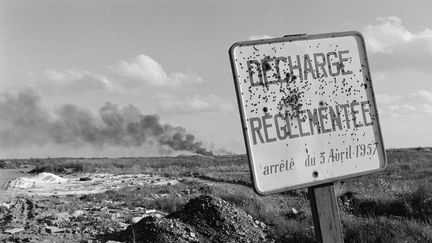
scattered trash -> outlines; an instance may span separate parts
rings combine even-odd
[[[138,223],[138,222],[144,218],[145,217],[134,217],[131,219],[131,223],[134,224]]]
[[[61,177],[53,174],[51,173],[44,172],[32,177],[21,177],[9,182],[8,188],[17,188],[24,189],[52,184],[59,184],[66,183],[68,180]]]
[[[0,209],[3,208],[9,210],[10,208],[10,204],[6,203],[0,203]]]
[[[96,195],[88,194],[78,197],[66,196],[67,190],[71,191],[69,186],[90,187],[96,185],[101,188],[105,186],[104,190],[128,187],[130,183],[143,187],[152,183],[173,183],[172,179],[141,174],[127,175],[93,174],[91,182],[78,180],[71,177],[65,178],[48,173],[42,173],[32,177],[22,177],[15,180],[11,189],[26,190],[33,193],[18,197],[14,201],[0,204],[0,223],[9,227],[4,233],[0,241],[12,237],[23,241],[28,240],[36,242],[40,242],[48,237],[57,241],[72,241],[79,238],[87,240],[97,240],[104,242],[150,242],[205,242],[209,241],[234,242],[267,242],[266,227],[265,223],[256,221],[248,214],[217,197],[207,195],[198,197],[191,200],[178,211],[171,214],[150,208],[127,206],[125,201],[108,197],[97,200]],[[163,191],[147,195],[148,200],[165,200],[173,197],[184,200],[191,194],[202,193],[198,188],[187,189],[186,194],[181,191],[170,193]],[[36,194],[48,188],[63,188],[65,194],[61,193],[47,197],[40,197],[44,193]],[[79,200],[83,197],[92,198],[88,200]],[[89,177],[86,175],[78,178],[84,178]]]
[[[19,232],[24,231],[24,228],[12,228],[14,229],[9,229],[4,231],[4,233],[10,234],[14,234]]]
[[[65,212],[60,212],[56,213],[53,213],[42,220],[42,222],[48,224],[46,225],[62,227],[67,225],[69,224],[71,220],[71,216],[69,213]]]
[[[146,210],[145,214],[146,213],[147,214],[156,213],[156,210],[154,209],[150,209],[152,210]]]
[[[290,219],[297,219],[301,220],[306,218],[306,216],[305,212],[297,210],[298,209],[292,208],[286,213],[286,217]]]
[[[11,194],[13,191],[24,192],[29,195],[42,195],[46,196],[53,195],[66,195],[81,194],[79,195],[98,193],[110,190],[118,190],[126,186],[147,185],[151,184],[160,186],[163,185],[174,185],[180,182],[168,177],[153,176],[149,174],[135,174],[117,175],[106,173],[83,174],[77,179],[72,175],[66,175],[65,178],[50,173],[44,172],[32,177],[21,177],[9,182],[6,188]]]
[[[46,232],[49,233],[61,233],[65,231],[65,229],[64,228],[60,228],[53,226],[49,226],[45,227]]]
[[[71,215],[72,217],[77,218],[85,214],[85,211],[81,210],[75,210]]]

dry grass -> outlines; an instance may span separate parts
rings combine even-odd
[[[188,199],[200,194],[214,194],[235,205],[268,225],[268,230],[277,242],[315,242],[313,227],[308,201],[303,189],[264,197],[257,196],[251,189],[246,156],[218,156],[214,157],[198,156],[180,156],[178,157],[126,158],[114,159],[101,158],[97,159],[51,159],[26,161],[27,164],[37,165],[39,171],[49,171],[57,173],[96,172],[127,173],[155,173],[173,177],[187,177],[191,179],[177,185],[167,186],[156,186],[137,189],[133,188],[85,196],[81,200],[90,202],[121,201],[126,205],[160,209],[169,212],[175,211],[182,207]],[[432,151],[419,149],[388,150],[389,165],[385,172],[347,180],[336,186],[339,199],[345,242],[432,242]],[[294,216],[288,212],[294,207],[302,216]],[[169,196],[150,199],[151,195],[164,194]],[[199,178],[214,185],[210,186],[193,179]]]

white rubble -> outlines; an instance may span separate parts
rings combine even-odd
[[[121,188],[131,186],[158,185],[174,185],[180,182],[174,179],[148,174],[126,174],[118,175],[107,173],[89,173],[66,175],[62,177],[49,173],[44,172],[36,176],[28,177],[20,177],[9,182],[5,192],[10,193],[24,193],[28,195],[48,196],[53,195],[59,196],[66,195],[80,195],[104,192],[108,190],[118,190]],[[92,179],[90,180],[80,181],[81,177],[87,177]]]
[[[26,189],[34,187],[41,187],[52,184],[60,184],[68,182],[68,180],[61,177],[53,174],[51,173],[44,172],[32,177],[20,177],[10,182],[9,183],[8,188],[15,188]]]

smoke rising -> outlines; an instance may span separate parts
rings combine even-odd
[[[101,107],[97,117],[83,109],[71,104],[62,105],[53,115],[41,109],[40,97],[31,90],[24,90],[16,95],[0,94],[0,146],[4,148],[19,148],[25,146],[42,146],[49,144],[64,145],[77,148],[90,145],[97,148],[110,147],[137,147],[150,145],[159,147],[166,151],[189,151],[196,154],[209,155],[213,153],[206,149],[201,142],[195,140],[195,136],[187,132],[185,128],[161,123],[157,115],[143,115],[138,108],[131,105],[124,107],[108,102]]]

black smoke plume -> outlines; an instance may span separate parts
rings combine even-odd
[[[212,152],[203,147],[203,144],[195,139],[194,135],[188,133],[184,127],[175,127],[168,124],[161,124],[157,115],[144,115],[135,107],[131,105],[122,108],[115,104],[108,102],[99,110],[99,117],[95,117],[87,111],[71,104],[64,105],[52,115],[42,109],[40,102],[40,97],[31,90],[24,90],[16,95],[0,94],[0,147],[11,148],[29,145],[44,145],[50,143],[80,147],[86,145],[90,145],[101,148],[105,145],[121,146],[125,147],[140,146],[144,144],[151,145],[158,145],[173,151],[187,151],[204,155],[212,155]]]

